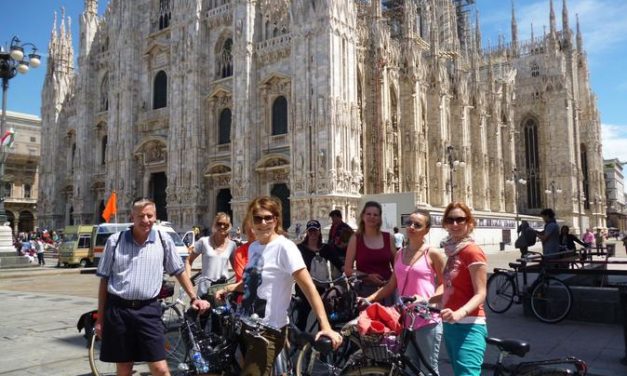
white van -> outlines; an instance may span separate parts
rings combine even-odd
[[[128,229],[134,223],[102,223],[102,224],[94,226],[92,238],[96,240],[92,242],[93,263],[97,266],[104,249],[108,237],[114,233]],[[177,252],[184,262],[189,254],[188,249],[183,242],[179,234],[176,233],[169,222],[158,222],[153,227],[153,228],[169,235],[172,239],[176,247]]]

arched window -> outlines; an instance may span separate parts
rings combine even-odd
[[[170,0],[160,0],[159,19],[159,30],[162,30],[168,27],[169,27],[171,16],[170,4]]]
[[[531,76],[534,77],[538,77],[540,74],[540,69],[538,64],[536,63],[532,63],[531,68]]]
[[[101,145],[101,165],[105,165],[106,163],[106,152],[108,140],[108,138],[106,135],[102,138]]]
[[[71,152],[70,169],[71,173],[74,173],[74,169],[76,152],[76,145],[74,142],[71,146]]]
[[[224,42],[217,56],[218,78],[224,78],[229,77],[233,75],[233,65],[232,52],[233,42],[231,38],[227,38]]]
[[[523,125],[523,131],[525,146],[525,158],[527,173],[527,200],[529,208],[541,208],[542,204],[542,193],[543,191],[540,186],[540,163],[539,159],[538,128],[536,121],[532,119],[527,119]]]
[[[167,74],[163,71],[159,71],[156,75],[154,80],[153,95],[153,109],[163,108],[167,106]]]
[[[584,209],[590,209],[589,178],[588,164],[587,157],[587,148],[585,144],[580,144],[580,152],[581,166],[583,178],[583,182],[582,182],[585,201],[584,202]]]
[[[272,135],[286,134],[288,129],[288,125],[287,121],[288,117],[288,107],[286,98],[283,96],[278,96],[274,101],[272,107]]]
[[[30,184],[24,184],[24,198],[31,198],[31,192],[32,188]]]
[[[231,110],[229,108],[225,108],[220,112],[218,128],[218,144],[226,144],[230,143],[231,125],[232,118],[231,114]]]
[[[101,83],[100,90],[100,111],[108,111],[108,101],[109,87],[109,83],[108,74],[105,74],[105,75]]]

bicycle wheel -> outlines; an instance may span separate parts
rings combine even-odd
[[[516,369],[515,375],[520,376],[567,376],[576,374],[572,370],[566,369],[550,368],[546,368],[539,366],[527,366],[529,367],[524,367],[520,369]]]
[[[116,363],[109,363],[100,361],[100,348],[101,342],[96,335],[92,335],[91,339],[88,353],[89,359],[89,363],[93,376],[101,376],[116,375]]]
[[[545,277],[536,283],[532,290],[531,297],[531,309],[535,316],[541,321],[547,323],[556,323],[566,318],[572,307],[572,294],[568,286],[558,279],[553,277]]]
[[[501,272],[496,272],[488,278],[486,302],[489,309],[495,313],[502,313],[508,310],[514,302],[514,297],[516,292],[514,283],[511,277],[507,273]]]
[[[166,308],[162,315],[162,319],[164,326],[165,340],[166,360],[170,370],[174,375],[180,369],[185,369],[187,353],[182,337],[179,330],[183,321],[183,317],[180,311],[176,305]]]
[[[334,373],[334,370],[339,370],[344,366],[349,358],[357,349],[355,345],[346,337],[341,346],[336,350],[324,355],[312,348],[311,344],[307,344],[299,351],[296,363],[296,375],[301,376],[315,376],[330,375]]]

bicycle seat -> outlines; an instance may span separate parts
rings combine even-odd
[[[508,264],[510,268],[512,268],[516,269],[522,267],[523,265],[522,263],[518,263],[512,262]]]
[[[525,354],[529,352],[530,346],[528,342],[520,340],[510,339],[501,339],[492,337],[488,337],[486,340],[487,343],[498,347],[500,351],[505,351],[512,354],[516,355],[523,358]]]

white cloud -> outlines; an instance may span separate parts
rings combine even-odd
[[[606,159],[617,158],[623,162],[627,162],[627,125],[620,125],[602,124],[602,144],[603,158]]]

